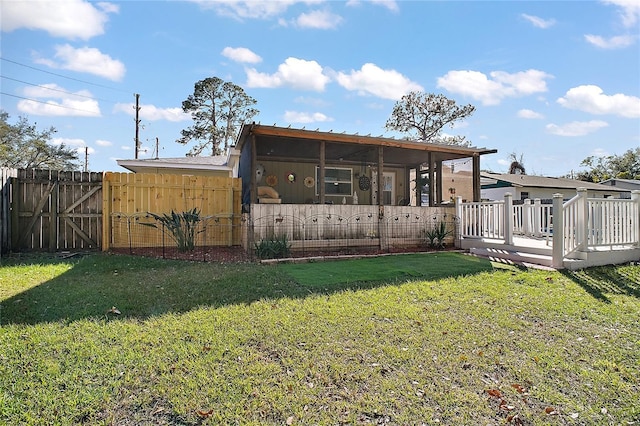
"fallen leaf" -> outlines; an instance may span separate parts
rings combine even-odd
[[[499,390],[495,389],[490,389],[486,391],[489,395],[493,397],[500,398],[502,397],[502,393]]]
[[[286,420],[286,425],[290,426],[293,425],[294,421],[294,417],[293,416],[289,416]]]
[[[210,417],[213,413],[213,409],[207,411],[203,410],[197,410],[196,413],[201,417],[206,418]]]
[[[557,415],[558,413],[555,408],[551,407],[546,407],[545,410],[544,410],[547,415]]]
[[[122,313],[114,306],[106,313],[110,313],[114,314],[119,315]]]
[[[525,393],[525,390],[521,385],[517,384],[512,384],[511,386],[519,393]]]
[[[570,417],[573,419],[577,419],[579,417],[579,413],[573,413],[569,415],[571,416]]]

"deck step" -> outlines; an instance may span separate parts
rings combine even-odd
[[[523,251],[498,248],[486,248],[473,248],[469,249],[469,252],[474,255],[487,258],[493,261],[504,263],[521,265],[529,267],[533,267],[552,268],[552,257],[547,255],[528,253]]]

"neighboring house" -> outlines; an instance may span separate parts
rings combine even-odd
[[[611,178],[613,179],[608,179],[604,181],[600,182],[600,184],[609,186],[614,187],[617,189],[640,190],[640,180],[623,179]]]
[[[428,199],[432,207],[451,200],[452,192],[471,201],[480,199],[480,156],[497,152],[497,150],[428,143],[421,143],[391,138],[366,136],[261,125],[255,124],[244,124],[237,141],[236,149],[241,152],[239,174],[243,181],[243,206],[259,203],[311,204],[420,205],[422,199]],[[446,169],[446,162],[457,161],[471,165],[464,176]],[[429,197],[421,197],[422,185],[416,185],[416,175],[422,176],[423,182],[434,182],[428,187]],[[380,180],[378,170],[383,170]]]
[[[517,174],[500,174],[481,172],[481,197],[485,200],[503,200],[506,193],[511,193],[514,201],[519,200],[532,199],[551,200],[554,193],[560,193],[566,201],[574,197],[578,188],[586,188],[588,198],[630,198],[630,189],[621,188],[571,179]]]
[[[234,149],[230,149],[227,155],[209,156],[201,156],[170,158],[142,159],[132,160],[117,160],[117,164],[135,173],[169,174],[190,175],[199,175],[229,177],[238,177],[239,151]]]

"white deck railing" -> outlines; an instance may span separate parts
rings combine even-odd
[[[480,202],[458,203],[458,210],[457,215],[459,216],[461,225],[461,236],[464,238],[479,238],[504,239],[505,235],[504,229],[505,205],[505,201],[495,201],[493,202]]]
[[[461,233],[462,238],[484,238],[504,240],[505,244],[513,244],[513,234],[529,236],[552,238],[554,266],[561,267],[564,259],[579,251],[586,252],[601,247],[640,248],[640,191],[632,191],[631,199],[619,199],[587,198],[587,190],[579,187],[577,196],[563,204],[563,194],[554,194],[553,205],[542,205],[539,200],[526,200],[523,205],[513,206],[510,193],[506,194],[504,201],[462,203],[461,198],[456,199],[456,213],[460,219]]]

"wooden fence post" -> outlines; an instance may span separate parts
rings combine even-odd
[[[552,239],[553,243],[552,248],[552,267],[558,269],[562,269],[564,266],[563,262],[564,258],[564,223],[563,200],[563,195],[558,193],[553,194],[553,235]]]

